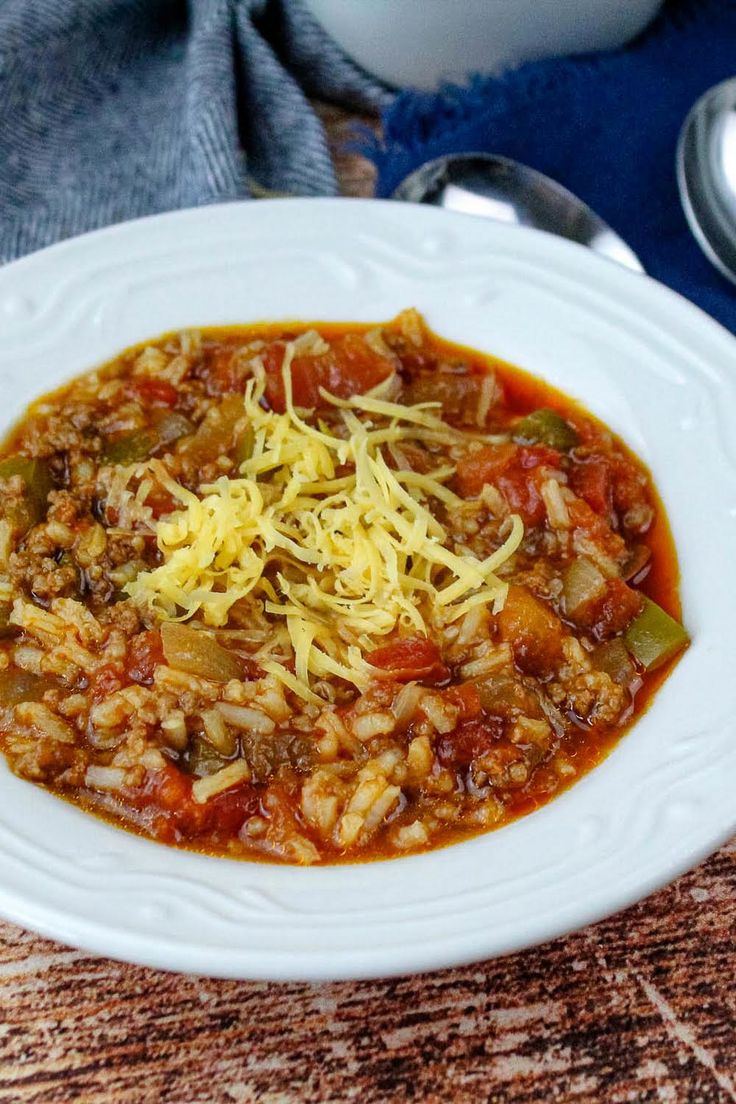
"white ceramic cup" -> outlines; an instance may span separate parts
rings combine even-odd
[[[340,46],[368,71],[393,85],[432,89],[444,80],[462,81],[472,72],[493,73],[535,58],[608,49],[623,45],[649,23],[664,0],[305,0],[309,8]]]

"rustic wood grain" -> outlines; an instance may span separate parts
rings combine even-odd
[[[333,157],[342,195],[356,197],[372,197],[375,189],[375,169],[371,162],[355,152],[356,124],[377,134],[379,128],[375,118],[368,116],[356,116],[334,105],[317,103],[315,107],[326,129],[331,153]]]
[[[701,867],[626,913],[569,937],[499,961],[417,977],[353,984],[278,986],[197,979],[126,966],[69,949],[0,923],[0,1103],[7,1104],[302,1104],[413,1102],[425,1104],[656,1104],[736,1104],[736,840]],[[371,195],[373,172],[364,160],[342,150],[351,120],[343,112],[323,107],[345,195]]]
[[[133,1104],[324,1104],[342,1101],[516,1104],[559,1102],[726,1104],[736,1102],[736,955],[733,938],[736,915],[736,841],[694,872],[626,913],[562,940],[495,962],[411,978],[362,983],[269,985],[190,978],[122,965],[61,947],[7,925],[0,927],[0,1101],[15,1104],[124,1101]]]

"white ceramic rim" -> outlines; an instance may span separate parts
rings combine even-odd
[[[383,863],[307,869],[235,862],[165,848],[101,823],[0,768],[0,913],[14,922],[87,950],[146,965],[222,977],[314,980],[384,976],[460,964],[518,950],[600,919],[652,892],[701,860],[736,829],[733,663],[736,591],[721,582],[736,550],[736,342],[725,330],[680,297],[581,248],[547,235],[426,208],[357,200],[279,200],[201,208],[127,223],[63,243],[0,269],[0,376],[6,425],[39,393],[144,338],[180,327],[284,318],[379,320],[410,304],[421,309],[437,332],[520,364],[576,397],[620,432],[650,465],[669,512],[681,560],[684,612],[694,643],[647,712],[602,765],[550,805],[506,828],[444,850]]]

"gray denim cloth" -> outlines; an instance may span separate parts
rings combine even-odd
[[[381,108],[392,95],[345,56],[297,0],[0,0],[0,262],[68,236],[124,219],[176,208],[244,197],[259,189],[304,195],[330,195],[337,189],[324,131],[307,97],[337,102],[356,109]]]

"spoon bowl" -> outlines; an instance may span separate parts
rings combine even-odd
[[[425,163],[406,177],[392,194],[391,199],[433,205],[457,212],[480,216],[511,224],[534,227],[582,244],[638,273],[645,271],[636,255],[616,233],[580,199],[552,179],[527,166],[504,157],[482,153],[448,155]]]
[[[677,153],[677,179],[684,211],[695,238],[710,261],[727,278],[736,284],[736,78],[731,78],[712,88],[699,99],[689,113],[681,130]]]

